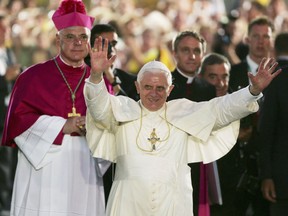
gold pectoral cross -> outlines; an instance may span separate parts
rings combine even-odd
[[[72,113],[68,113],[68,117],[72,117],[81,116],[81,114],[76,112],[76,109],[73,105],[72,109]]]
[[[152,150],[156,150],[156,146],[155,145],[160,139],[159,137],[158,139],[156,132],[155,133],[155,128],[153,128],[153,130],[150,135],[150,139],[149,137],[148,140],[151,144],[152,146]]]

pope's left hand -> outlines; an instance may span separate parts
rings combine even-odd
[[[275,72],[274,72],[278,64],[273,58],[263,58],[259,66],[257,74],[254,76],[252,73],[248,72],[248,77],[249,77],[251,81],[251,85],[249,89],[252,95],[259,95],[271,82],[281,71],[281,69],[279,69]]]

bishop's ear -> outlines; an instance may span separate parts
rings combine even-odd
[[[56,38],[55,43],[58,48],[60,45],[60,34],[58,33],[56,33]]]

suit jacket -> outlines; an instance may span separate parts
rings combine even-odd
[[[264,95],[265,98],[260,116],[260,139],[261,143],[260,160],[260,177],[263,179],[271,178],[274,180],[277,197],[277,200],[288,199],[288,174],[287,170],[288,158],[288,102],[287,98],[288,86],[288,61],[278,60],[279,67],[283,68],[282,72],[271,82]]]
[[[277,59],[275,60],[279,63],[278,64],[277,68],[282,68],[282,70],[287,71],[288,65],[288,58],[287,60],[283,59]]]
[[[247,74],[249,69],[248,70],[249,66],[246,60],[232,66],[230,71],[229,88],[230,91],[233,92],[243,88],[249,85],[249,79]],[[253,135],[249,141],[250,145],[249,146],[249,152],[253,152],[256,151],[257,147],[256,143],[257,123],[257,114],[254,113],[242,119],[241,120],[241,128],[246,128],[251,126],[254,127]]]
[[[257,170],[258,166],[256,162],[257,158],[255,155],[257,151],[256,147],[257,145],[256,139],[258,138],[257,132],[256,115],[252,114],[240,120],[240,128],[252,127],[253,129],[252,135],[248,142],[248,143],[237,140],[237,142],[233,148],[223,157],[217,161],[218,168],[220,179],[223,202],[223,206],[211,210],[211,214],[228,215],[244,215],[251,199],[251,193],[247,194],[247,189],[254,193],[255,193],[254,188],[249,186],[254,186],[253,182],[243,181],[241,177],[244,173],[248,172],[249,176],[258,176]],[[230,72],[229,85],[229,91],[233,92],[243,88],[249,85],[248,70],[249,67],[246,59],[238,64],[232,65]]]
[[[215,87],[204,80],[195,76],[192,83],[187,87],[187,78],[181,75],[177,69],[175,69],[172,73],[172,77],[174,86],[175,86],[170,95],[168,98],[168,100],[183,98],[186,98],[192,101],[198,102],[202,101],[206,101],[216,97],[216,92]],[[192,92],[191,93],[190,95],[187,95],[187,89]]]
[[[229,87],[233,92],[238,90],[249,85],[249,81],[247,73],[248,73],[248,69],[249,67],[247,61],[245,61],[247,60],[243,61],[238,64],[232,65],[230,72]]]
[[[121,82],[120,87],[121,85],[121,90],[119,95],[122,95],[127,96],[137,101],[140,99],[138,94],[137,93],[136,87],[134,82],[136,81],[137,77],[137,75],[131,74],[118,68],[115,68],[113,72],[115,76],[119,77],[119,78]]]

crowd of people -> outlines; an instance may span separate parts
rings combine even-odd
[[[203,158],[212,157],[208,150],[196,150],[202,157],[188,156],[180,161],[189,165],[193,192],[185,185],[186,194],[191,193],[194,216],[282,216],[288,212],[288,188],[284,182],[288,179],[285,164],[287,124],[285,119],[287,108],[281,98],[286,79],[288,49],[286,45],[288,28],[287,2],[283,0],[255,1],[246,0],[225,2],[220,0],[140,1],[127,0],[109,1],[83,1],[85,18],[80,23],[73,16],[74,24],[62,16],[58,1],[15,1],[0,2],[0,139],[3,133],[2,145],[16,147],[10,148],[1,146],[0,157],[0,210],[0,216],[9,215],[12,200],[12,215],[21,215],[26,211],[29,215],[38,214],[27,207],[35,204],[40,212],[45,210],[42,205],[47,199],[41,195],[48,183],[55,188],[62,188],[65,181],[65,174],[62,183],[52,180],[43,180],[40,176],[66,172],[66,179],[69,183],[64,194],[70,194],[69,189],[83,197],[80,208],[75,208],[76,201],[71,198],[65,203],[48,204],[51,211],[77,212],[81,215],[103,215],[104,204],[108,209],[110,215],[148,214],[154,211],[162,213],[162,209],[145,211],[136,204],[132,210],[119,206],[119,202],[130,207],[132,200],[119,196],[120,191],[126,189],[133,197],[137,191],[143,195],[139,201],[145,201],[149,187],[154,188],[158,184],[139,184],[138,179],[128,178],[131,183],[129,191],[123,180],[132,173],[126,173],[130,166],[125,167],[127,158],[137,164],[143,172],[140,177],[146,180],[146,170],[139,160],[130,157],[122,158],[122,154],[128,154],[140,150],[139,157],[146,161],[142,153],[153,154],[163,141],[169,147],[182,132],[201,140],[201,134],[197,135],[173,120],[173,113],[163,105],[165,100],[172,105],[175,99],[185,98],[194,102],[203,102],[234,93],[249,86],[258,85],[251,77],[268,70],[262,59],[276,58],[283,72],[266,88],[261,88],[264,98],[253,97],[259,104],[259,110],[244,114],[227,120],[226,124],[232,122],[234,130],[239,119],[239,134],[232,149],[211,161]],[[110,109],[126,113],[118,103],[127,104],[131,109],[131,116],[122,116],[104,112],[94,100],[107,107],[103,95],[94,95],[91,89],[102,90],[102,76],[109,95],[121,96],[119,100],[111,99]],[[138,111],[134,103],[141,100],[141,128],[135,132],[137,149],[130,149],[125,130],[135,130],[126,122],[139,122],[132,114]],[[64,85],[53,94],[46,92],[44,88],[56,88],[46,81],[55,78],[55,83],[61,82],[53,75],[43,74],[29,87],[28,82],[32,82],[31,74],[48,68],[59,73]],[[149,115],[163,131],[155,131],[149,138],[152,148],[143,144],[143,131],[149,130]],[[156,97],[152,91],[157,84],[156,93],[163,103],[152,106],[147,97]],[[121,147],[115,151],[111,138],[105,133],[112,134],[120,140]],[[181,204],[174,202],[177,215],[181,205],[189,205],[189,199]],[[93,59],[105,62],[101,69],[93,64]],[[171,74],[172,84],[169,78],[158,81],[168,70]],[[84,205],[87,198],[87,205],[94,201],[99,204],[92,209]],[[183,215],[190,215],[190,207],[182,206]],[[72,154],[74,158],[71,163],[80,163],[73,167],[66,164]],[[75,182],[69,182],[69,169],[73,170]],[[164,123],[154,113],[160,113],[165,110]],[[91,116],[85,124],[86,104]],[[109,150],[102,146],[103,140],[110,141]],[[94,128],[87,131],[88,142],[84,139],[86,132],[85,125]],[[156,164],[160,158],[168,156],[161,153],[154,159]],[[13,196],[12,192],[15,170],[18,163]],[[160,178],[156,173],[164,167],[155,167],[153,174]],[[87,143],[94,155],[94,159],[88,154]],[[23,181],[32,188],[26,190],[22,187]],[[85,181],[93,182],[96,187],[86,186]],[[84,191],[75,190],[78,181]],[[149,78],[151,67],[158,70]],[[132,101],[122,101],[122,96],[128,96]],[[110,122],[103,121],[102,116],[109,116]],[[50,194],[50,198],[59,196],[56,191]],[[100,135],[92,135],[96,131],[104,137],[99,141]],[[87,169],[83,174],[82,165],[87,164]],[[33,149],[42,142],[43,148]],[[176,134],[171,142],[170,137],[172,132]],[[35,192],[38,192],[37,205],[35,201]],[[164,140],[157,141],[159,133]],[[84,175],[83,179],[77,179],[77,175]],[[76,144],[73,148],[68,147],[70,143]],[[166,202],[172,202],[167,194]],[[95,144],[91,139],[97,140],[100,144]],[[77,46],[77,55],[72,54]],[[193,146],[198,146],[198,142],[193,141]],[[28,198],[31,190],[34,197]],[[165,211],[169,216],[174,211]],[[86,85],[86,95],[82,93]],[[192,108],[190,102],[184,104]],[[42,185],[41,190],[34,185]],[[76,74],[70,77],[71,70]],[[39,89],[35,95],[34,87]],[[24,193],[26,205],[23,206]],[[37,140],[34,136],[43,136]],[[26,176],[27,169],[31,177]],[[54,161],[61,154],[61,159]],[[50,124],[51,128],[42,126]],[[24,70],[26,76],[21,75]],[[122,135],[117,134],[120,129]]]
[[[232,64],[238,63],[245,54],[241,48],[235,48],[243,39],[247,31],[248,23],[257,16],[262,15],[267,15],[275,23],[275,33],[287,30],[287,7],[284,0],[279,0],[267,1],[269,4],[264,1],[254,1],[246,0],[225,2],[221,0],[215,1],[202,1],[192,0],[170,1],[147,1],[146,4],[131,0],[129,1],[120,0],[115,2],[109,1],[84,1],[87,6],[88,13],[95,18],[95,23],[111,23],[116,29],[119,36],[118,51],[118,60],[124,70],[136,73],[143,63],[152,59],[158,59],[165,63],[171,71],[174,67],[173,59],[171,59],[171,41],[178,32],[188,29],[192,29],[198,32],[204,37],[207,42],[207,52],[213,51],[223,54],[228,57]],[[58,5],[58,1],[25,1],[15,0],[5,4],[5,1],[1,2],[1,15],[5,14],[5,21],[8,26],[5,45],[9,47],[13,47],[17,60],[18,64],[25,68],[54,56],[57,52],[54,36],[56,32],[51,21],[51,16]]]

